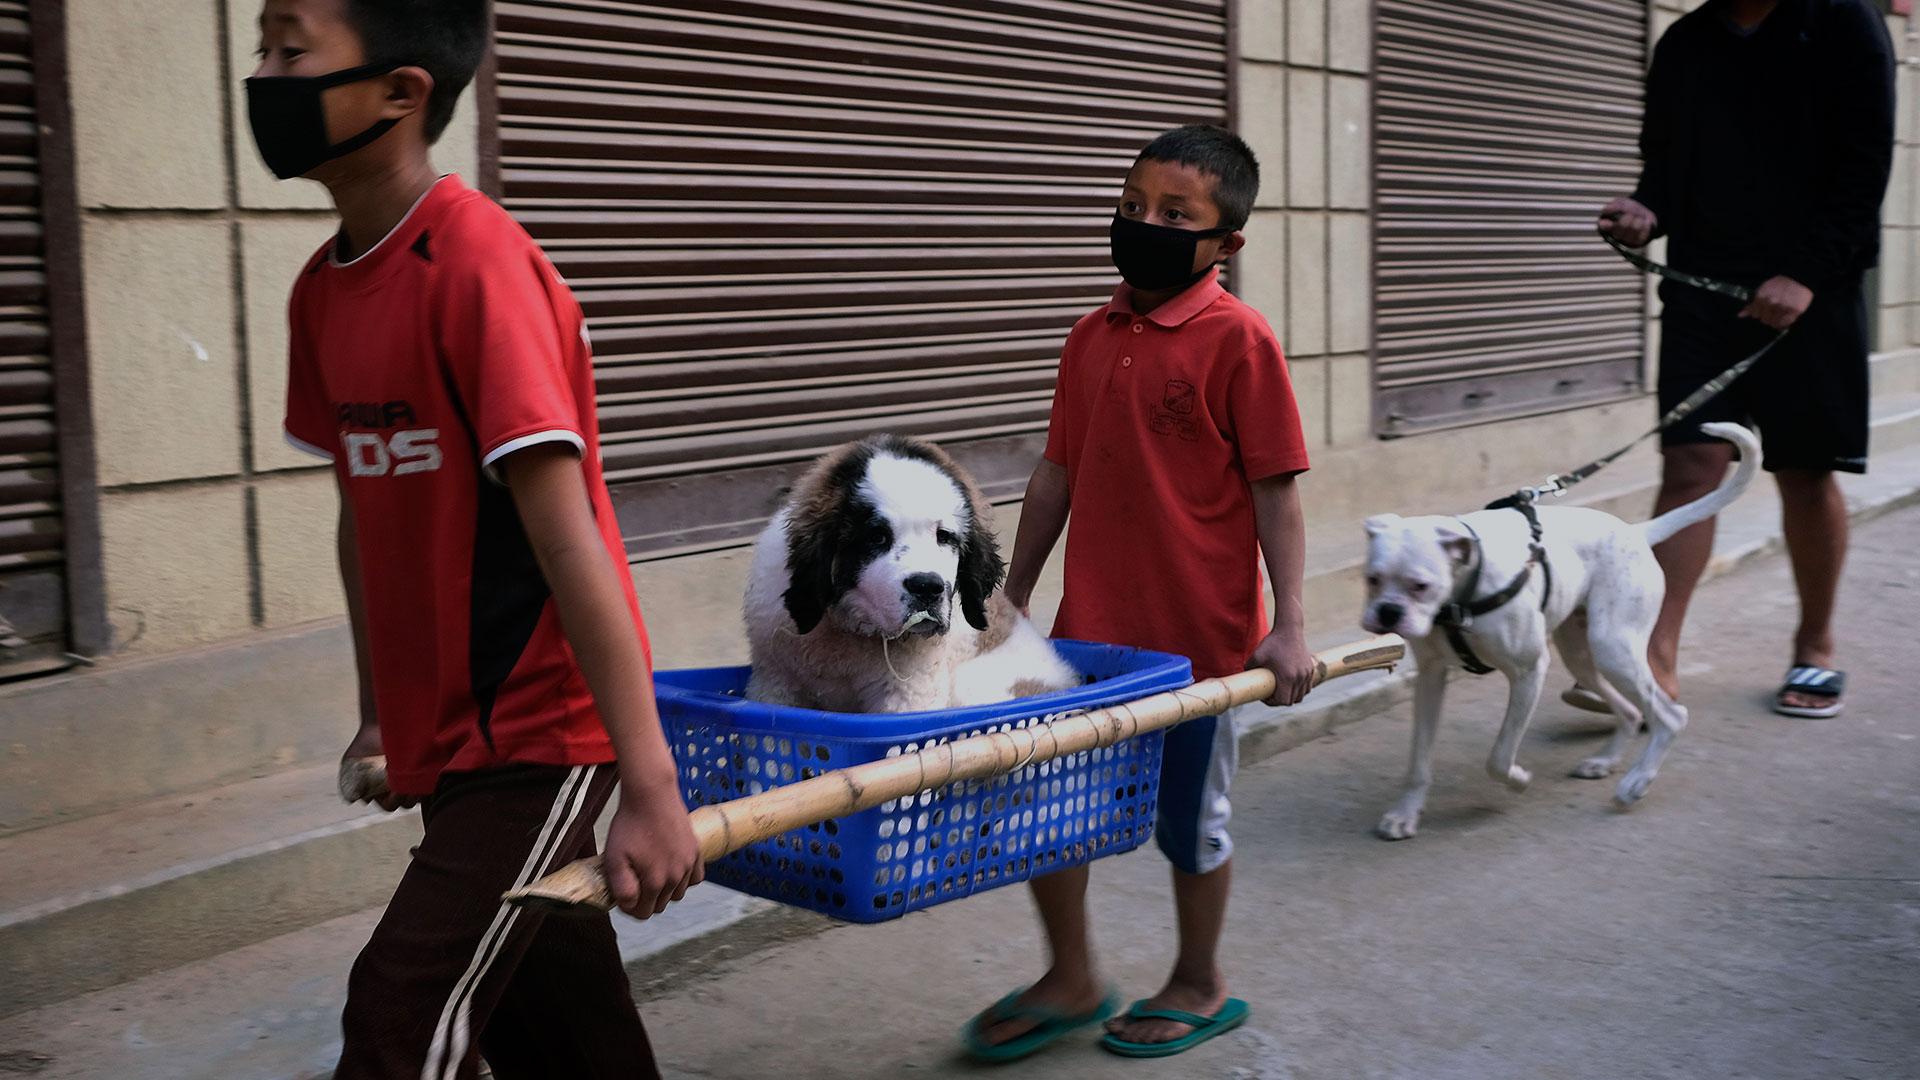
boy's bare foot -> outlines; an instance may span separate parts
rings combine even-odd
[[[1173,977],[1161,991],[1147,1001],[1147,1008],[1189,1012],[1204,1017],[1213,1017],[1224,1007],[1228,996],[1224,979],[1217,975],[1198,983]],[[1105,1026],[1107,1032],[1129,1042],[1147,1044],[1170,1042],[1186,1035],[1194,1029],[1190,1025],[1162,1019],[1133,1020],[1123,1013],[1108,1021]]]
[[[1100,1007],[1106,997],[1106,991],[1090,971],[1064,972],[1056,968],[1050,970],[1016,999],[1016,1004],[1022,1006],[1037,1006],[1068,1016],[1078,1016],[1089,1013]],[[1009,1042],[1035,1029],[1040,1024],[1035,1018],[1025,1017],[987,1024],[980,1032],[981,1040],[989,1045],[996,1046]]]

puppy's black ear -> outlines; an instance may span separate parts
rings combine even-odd
[[[957,571],[957,588],[964,617],[976,630],[984,631],[988,628],[987,601],[1004,580],[1006,567],[1000,553],[996,537],[982,517],[984,507],[976,502],[973,508],[972,518],[962,542]]]
[[[833,599],[833,572],[838,543],[837,516],[811,522],[789,521],[788,558],[789,586],[783,595],[784,603],[800,634],[810,633],[822,620]]]

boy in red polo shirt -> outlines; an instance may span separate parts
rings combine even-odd
[[[490,200],[432,169],[429,152],[483,55],[489,24],[484,0],[265,0],[259,66],[247,85],[250,121],[265,163],[283,179],[302,175],[326,185],[341,216],[340,231],[299,273],[292,301],[286,432],[295,445],[332,461],[340,493],[339,552],[360,676],[360,725],[346,759],[384,754],[389,769],[381,806],[422,805],[425,835],[350,977],[338,1078],[474,1078],[482,1053],[498,1077],[629,1077],[658,1075],[607,919],[552,919],[502,906],[501,893],[594,850],[593,825],[619,779],[605,862],[619,906],[642,919],[663,909],[702,877],[700,861],[654,704],[646,643],[617,521],[600,471],[591,358],[581,309],[533,240]]]
[[[1147,146],[1128,175],[1111,230],[1113,258],[1125,281],[1109,304],[1080,319],[1064,346],[1045,457],[1030,480],[1005,589],[1023,610],[1062,528],[1067,531],[1064,595],[1054,635],[1132,645],[1189,656],[1197,678],[1217,677],[1258,665],[1273,669],[1279,686],[1269,705],[1291,705],[1307,695],[1314,666],[1303,632],[1304,529],[1295,477],[1309,467],[1304,438],[1282,351],[1265,319],[1220,287],[1217,265],[1239,251],[1258,185],[1258,165],[1244,141],[1219,127],[1192,126],[1165,133]],[[1227,791],[1237,759],[1230,715],[1178,726],[1167,733],[1155,840],[1171,862],[1179,928],[1178,957],[1165,987],[1108,1022],[1102,1046],[1125,1056],[1154,1057],[1176,1054],[1243,1022],[1248,1006],[1229,996],[1215,957],[1231,882]],[[1084,907],[1089,868],[1081,865],[1030,883],[1054,962],[1042,979],[976,1016],[964,1037],[973,1054],[996,1061],[1025,1056],[1074,1029],[1108,1018],[1116,1006],[1095,973]],[[1269,630],[1258,565],[1263,551],[1277,617]]]

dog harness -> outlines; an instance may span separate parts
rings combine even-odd
[[[1519,573],[1503,589],[1483,598],[1473,599],[1484,563],[1482,542],[1471,526],[1462,519],[1461,524],[1473,539],[1472,560],[1466,573],[1450,599],[1437,612],[1435,619],[1464,667],[1470,674],[1481,675],[1494,671],[1472,649],[1467,636],[1474,618],[1497,610],[1517,597],[1526,586],[1535,565],[1540,567],[1543,579],[1540,609],[1544,613],[1550,600],[1552,584],[1551,568],[1542,541],[1543,530],[1531,501],[1503,501],[1490,509],[1513,508],[1527,519],[1531,538],[1529,559]]]

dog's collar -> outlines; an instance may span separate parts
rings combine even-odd
[[[1471,558],[1466,572],[1459,581],[1453,593],[1436,613],[1434,622],[1443,629],[1449,643],[1468,672],[1477,675],[1489,673],[1495,670],[1478,657],[1465,635],[1475,618],[1496,611],[1517,597],[1527,586],[1536,563],[1541,567],[1544,580],[1540,609],[1545,612],[1551,592],[1551,571],[1540,537],[1542,528],[1530,503],[1513,506],[1527,517],[1533,539],[1528,560],[1517,575],[1503,588],[1485,597],[1474,599],[1484,564],[1483,544],[1476,531],[1463,519],[1458,520],[1471,539]]]

